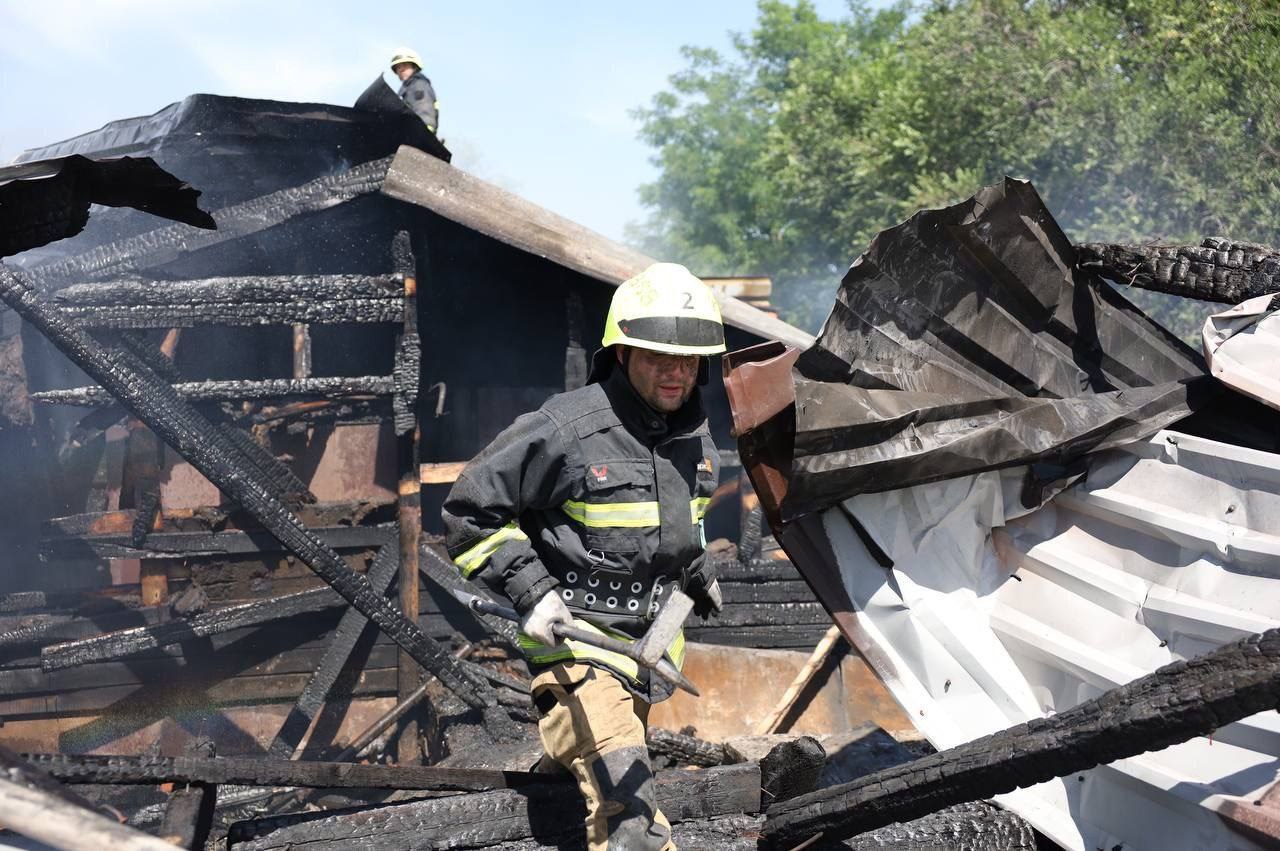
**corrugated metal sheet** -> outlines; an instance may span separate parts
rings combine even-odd
[[[922,732],[939,748],[949,747],[1041,715],[1053,714],[1169,663],[1280,624],[1280,456],[1163,430],[1148,440],[1092,456],[1085,477],[1036,510],[1026,511],[1019,500],[1023,469],[995,471],[884,493],[858,495],[820,517],[851,600],[866,654]],[[1220,729],[1215,735],[1003,796],[1000,801],[1067,848],[1252,848],[1215,813],[1235,801],[1250,804],[1275,782],[1280,756],[1280,716],[1270,711]],[[893,568],[880,567],[851,521],[895,561]]]

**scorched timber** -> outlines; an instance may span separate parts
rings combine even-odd
[[[321,708],[368,624],[368,619],[356,609],[350,608],[343,615],[332,637],[323,659],[284,721],[268,749],[272,756],[287,759],[292,755]],[[382,546],[368,571],[369,582],[377,593],[383,594],[397,573],[399,565],[397,548],[389,543]]]
[[[982,799],[1179,743],[1261,711],[1275,708],[1280,701],[1280,628],[1238,641],[1197,659],[1174,663],[1048,718],[1039,718],[936,754],[771,806],[764,832],[775,848],[790,848],[821,832],[826,840],[851,836],[895,822],[907,821],[953,805]]]
[[[42,553],[51,556],[73,558],[146,558],[155,559],[281,552],[282,544],[265,530],[209,532],[149,532],[145,548],[134,547],[129,533],[106,533],[95,535],[58,534],[57,530],[51,530],[50,535],[42,541]],[[376,526],[335,526],[331,527],[310,527],[308,531],[327,547],[338,549],[361,549],[381,546],[387,539],[389,530]]]
[[[326,762],[296,761],[242,757],[186,757],[38,754],[23,754],[22,758],[37,769],[66,784],[151,785],[166,783],[200,783],[315,788],[348,788],[478,791],[514,788],[532,785],[552,786],[559,792],[572,781],[566,775],[562,784],[544,774],[495,770]]]
[[[211,304],[243,305],[281,302],[304,299],[321,302],[360,299],[392,300],[399,308],[403,301],[401,276],[397,275],[370,276],[353,274],[319,275],[295,275],[169,280],[125,280],[71,285],[52,294],[52,298],[69,313],[73,309],[85,307],[136,307],[157,308],[175,306],[205,306]]]
[[[468,705],[484,712],[494,730],[506,730],[507,718],[497,708],[488,684],[470,679],[449,653],[373,589],[367,580],[344,563],[340,556],[318,539],[242,465],[234,461],[240,455],[231,443],[168,385],[127,352],[106,350],[51,306],[8,267],[0,263],[0,298],[27,320],[84,371],[119,399],[120,403],[220,489],[240,505],[351,604],[361,611]]]
[[[228,607],[198,615],[188,620],[181,620],[118,631],[45,648],[41,654],[41,668],[48,673],[92,662],[108,661],[197,638],[202,638],[298,615],[316,612],[345,605],[345,601],[330,588],[325,587]]]
[[[443,798],[435,798],[332,815],[323,813],[276,817],[234,825],[228,840],[230,848],[251,851],[280,848],[357,851],[380,849],[485,848],[496,843],[536,837],[542,842],[555,845],[581,837],[585,807],[573,784],[561,783]],[[697,770],[657,771],[655,789],[658,805],[672,822],[711,818],[721,815],[758,812],[760,800],[760,767],[754,763]]]
[[[1181,245],[1130,245],[1089,243],[1076,246],[1078,264],[1122,284],[1192,298],[1222,303],[1237,304],[1255,296],[1280,292],[1280,251],[1263,245],[1218,238],[1205,238],[1199,246]]]
[[[40,286],[71,280],[124,274],[163,265],[185,254],[268,229],[303,214],[327,209],[379,189],[392,159],[388,157],[362,164],[344,172],[327,176],[216,211],[212,215],[217,225],[217,231],[202,231],[187,225],[172,225],[94,248],[81,254],[32,270],[32,277]]]
[[[345,299],[324,301],[262,302],[243,305],[215,303],[187,305],[96,306],[65,308],[67,315],[85,327],[143,329],[151,328],[190,327],[213,324],[228,326],[250,326],[304,323],[317,325],[391,323],[400,319],[403,308],[400,299]]]
[[[183,383],[172,385],[174,391],[184,400],[197,402],[212,401],[234,401],[254,399],[273,399],[297,396],[345,397],[350,396],[391,396],[395,390],[394,379],[383,376],[364,376],[360,377],[324,377],[300,379],[219,380]],[[100,406],[114,404],[116,400],[112,393],[100,386],[48,391],[31,394],[32,399],[45,403],[84,406]]]

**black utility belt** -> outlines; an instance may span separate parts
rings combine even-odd
[[[650,618],[657,614],[665,597],[669,597],[671,588],[678,584],[668,579],[650,578],[647,582],[630,576],[600,571],[585,571],[569,570],[558,576],[560,596],[569,608],[616,617]]]

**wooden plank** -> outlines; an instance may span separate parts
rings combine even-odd
[[[106,848],[133,851],[173,851],[174,846],[135,829],[112,821],[105,817],[66,802],[47,792],[24,786],[0,776],[0,821],[7,829],[65,851],[101,851]]]
[[[64,536],[50,529],[51,535],[42,541],[42,553],[53,558],[189,558],[193,556],[210,556],[283,552],[287,549],[267,530],[211,532],[154,532],[148,535],[144,549],[132,546],[130,533],[105,533],[82,537],[70,535]],[[333,549],[361,549],[378,547],[387,540],[391,530],[386,526],[358,526],[311,527],[307,531]]]
[[[172,792],[166,806],[158,834],[163,840],[178,847],[202,851],[210,834],[216,803],[216,786],[205,784],[193,784]]]
[[[656,261],[537,205],[408,146],[400,147],[388,171],[381,190],[386,195],[426,208],[471,229],[616,287]],[[716,293],[725,322],[762,337],[806,350],[813,342],[813,336],[733,297]]]
[[[47,716],[63,718],[125,708],[134,716],[130,722],[138,721],[140,711],[146,713],[139,725],[164,718],[189,715],[192,702],[190,689],[164,689],[135,685],[124,685],[99,688],[89,688],[58,694],[18,698],[0,702],[0,714],[11,720]],[[216,683],[201,692],[202,699],[212,712],[221,707],[291,700],[304,688],[310,676],[306,671],[292,674],[253,676],[239,676]],[[396,689],[396,667],[365,668],[352,690],[352,697],[373,697],[394,696]]]
[[[288,595],[260,600],[203,613],[191,618],[108,633],[90,638],[47,647],[41,653],[41,668],[48,673],[92,662],[115,659],[197,638],[204,638],[242,628],[271,622],[280,619],[348,605],[337,593],[328,586]]]
[[[424,463],[419,466],[419,480],[421,484],[450,484],[454,482],[468,463],[464,461],[458,462],[446,462]]]
[[[268,748],[269,754],[278,758],[287,759],[295,755],[298,746],[320,710],[359,640],[368,627],[368,618],[354,608],[347,608],[329,641],[329,648]],[[398,548],[386,543],[379,551],[367,573],[370,584],[379,593],[384,593],[398,572]]]
[[[549,779],[547,774],[493,770],[328,762],[295,761],[246,757],[140,756],[42,754],[22,754],[22,758],[33,767],[64,783],[73,784],[150,785],[165,783],[195,783],[312,788],[349,788],[477,791],[525,787],[530,785],[549,786],[559,793],[573,783],[567,775],[561,780]]]
[[[568,845],[582,838],[585,806],[575,786],[565,783],[424,800],[328,816],[316,814],[270,818],[234,825],[228,839],[229,848],[249,851],[305,846],[309,851],[370,851],[388,848],[444,848],[464,835],[468,848],[537,836],[542,843]],[[660,771],[656,773],[655,794],[660,808],[672,823],[760,811],[760,769],[756,763],[691,770]]]

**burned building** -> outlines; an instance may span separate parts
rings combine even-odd
[[[177,755],[199,741],[223,755],[344,756],[385,709],[422,693],[422,653],[435,660],[440,681],[468,692],[466,670],[445,657],[493,635],[447,593],[460,579],[440,547],[439,506],[462,465],[515,417],[584,380],[614,287],[651,260],[450,166],[447,148],[400,112],[379,105],[373,88],[355,109],[195,95],[160,112],[23,154],[33,164],[64,158],[155,164],[199,190],[216,230],[158,221],[145,208],[100,210],[65,227],[73,235],[7,259],[23,276],[9,292],[83,340],[83,362],[68,359],[70,337],[5,310],[0,365],[6,481],[22,483],[0,494],[3,626],[0,635],[0,742],[16,751]],[[733,647],[810,649],[829,629],[828,615],[768,535],[733,448],[724,386],[715,370],[706,397],[726,473],[706,521],[728,600],[721,619],[689,623],[688,636],[708,649],[690,657],[695,677],[718,679],[729,689],[706,711],[711,736],[749,729],[774,711],[777,696],[745,685],[763,672],[789,683],[807,654],[739,654]],[[777,727],[809,711],[819,727],[841,731],[869,721],[904,732],[910,727],[857,655],[837,654]],[[753,306],[722,296],[730,349],[773,340],[804,346],[811,338]],[[410,712],[396,724],[395,753],[402,765],[446,756],[426,717]],[[657,721],[681,727],[698,706],[677,701]],[[767,281],[726,281],[762,301]],[[507,678],[496,693],[519,704],[520,681]],[[119,372],[114,386],[88,364]],[[724,718],[723,704],[738,704],[738,718]]]

